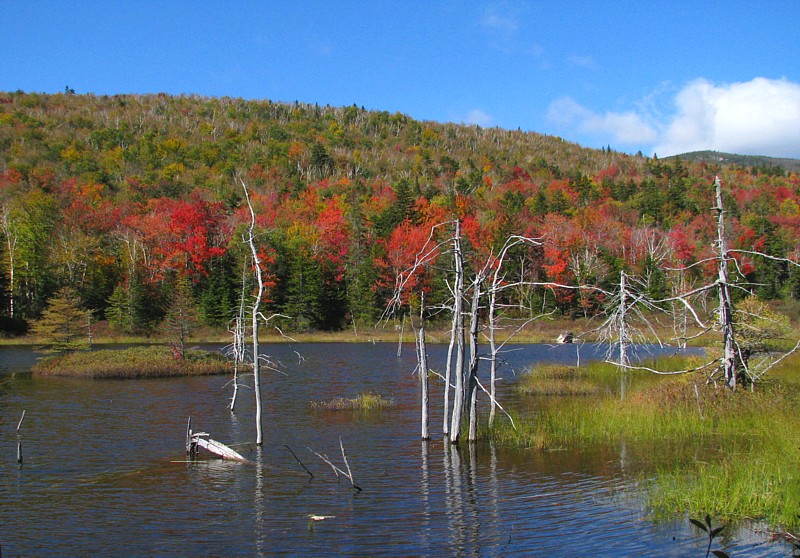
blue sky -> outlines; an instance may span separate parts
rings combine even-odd
[[[624,152],[665,155],[700,149],[800,158],[800,1],[772,1],[535,1],[393,2],[383,1],[207,2],[115,0],[75,1],[0,0],[0,91],[61,92],[67,85],[78,93],[110,94],[159,92],[346,105],[405,113],[417,119],[470,123],[551,134],[591,147],[610,146]]]

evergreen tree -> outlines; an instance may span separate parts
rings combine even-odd
[[[232,268],[233,258],[226,257],[220,259],[205,279],[199,299],[200,314],[204,323],[211,326],[226,326],[237,311],[240,286]]]
[[[114,290],[111,296],[108,300],[108,306],[105,313],[108,323],[116,330],[123,333],[131,333],[133,328],[133,315],[131,302],[128,290],[120,283]]]
[[[87,332],[89,325],[89,313],[81,307],[80,300],[76,292],[71,287],[63,287],[49,301],[40,319],[34,322],[32,332],[38,340],[40,349],[46,352],[60,354],[80,350],[86,350],[91,346]]]
[[[301,250],[290,259],[288,282],[286,286],[286,301],[281,311],[292,318],[294,328],[298,331],[306,331],[320,328],[325,311],[324,304],[324,290],[320,264]]]
[[[183,358],[186,343],[189,337],[196,327],[198,319],[189,281],[185,276],[180,276],[175,283],[170,302],[162,326],[170,340],[170,345],[176,358]]]

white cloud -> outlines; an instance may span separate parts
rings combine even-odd
[[[615,143],[628,144],[651,143],[657,139],[656,130],[640,116],[634,112],[607,112],[603,114],[596,113],[582,106],[570,97],[565,97],[555,101],[550,105],[547,116],[548,120],[563,129],[574,130],[580,133],[599,138],[606,138]]]
[[[493,125],[494,121],[492,117],[487,113],[479,109],[474,109],[469,111],[463,121],[468,124],[474,124],[479,126],[486,127]]]
[[[516,33],[519,28],[518,17],[519,19],[518,9],[507,2],[502,2],[491,5],[486,8],[480,21],[481,25],[493,32],[498,33],[508,38]]]
[[[665,128],[662,136],[654,148],[655,153],[664,156],[699,150],[712,150],[744,154],[800,158],[800,85],[786,80],[772,80],[760,77],[747,82],[717,86],[704,79],[699,79],[690,83],[679,92],[675,100],[677,113]]]
[[[515,1],[505,0],[488,5],[483,11],[478,23],[485,32],[490,47],[503,53],[516,56],[528,56],[536,58],[543,58],[544,50],[542,46],[531,39],[525,29],[530,9],[527,3]]]
[[[616,147],[630,148],[666,156],[693,151],[712,150],[748,155],[800,158],[800,85],[784,79],[774,80],[759,77],[747,82],[716,85],[705,79],[694,80],[679,90],[672,101],[676,112],[670,115],[654,109],[652,99],[644,99],[635,111],[595,113],[568,96],[552,101],[548,111],[548,120],[566,136],[582,136],[593,145],[610,143]]]

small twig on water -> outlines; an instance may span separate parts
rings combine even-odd
[[[344,463],[347,469],[347,476],[351,482],[352,487],[359,492],[363,490],[355,484],[352,473],[349,466],[343,445],[342,441],[340,436],[339,441]]]
[[[23,410],[22,413],[21,417],[18,423],[16,430],[17,433],[19,433],[21,426],[25,416],[25,410]]]
[[[343,445],[340,438],[340,445],[345,465],[348,471],[345,471],[334,464],[331,461],[328,457],[317,452],[309,447],[306,448],[330,466],[338,479],[340,475],[346,477],[351,482],[351,486],[359,492],[363,490],[358,486],[355,483],[345,455]]]

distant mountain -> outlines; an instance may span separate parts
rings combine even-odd
[[[708,151],[698,151],[685,153],[665,158],[666,159],[680,159],[686,161],[699,162],[703,162],[722,165],[737,165],[743,167],[754,167],[762,169],[777,168],[782,168],[790,172],[800,172],[800,160],[787,158],[775,158],[764,156],[760,156],[740,155],[706,150]]]

